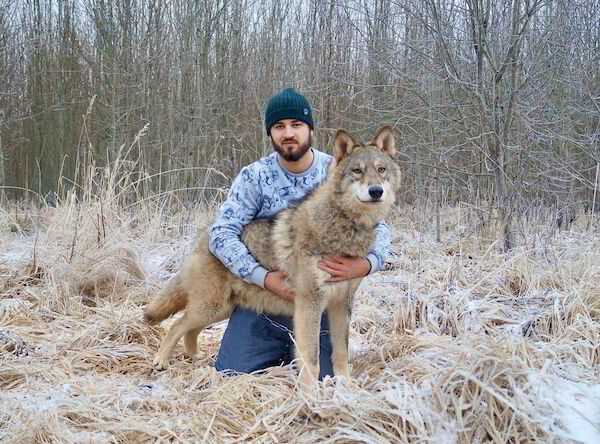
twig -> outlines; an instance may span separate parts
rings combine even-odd
[[[597,192],[598,183],[598,179],[600,167],[600,162],[597,162],[595,180],[594,186],[594,190],[592,206],[592,211],[590,219],[590,229],[593,225],[593,219],[595,211],[595,207]]]

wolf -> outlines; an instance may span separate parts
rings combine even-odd
[[[353,296],[363,278],[328,283],[329,274],[317,267],[321,257],[332,255],[365,257],[375,238],[374,226],[386,217],[394,204],[401,177],[400,170],[393,158],[396,152],[394,129],[386,125],[377,131],[369,143],[362,144],[343,128],[337,131],[334,141],[334,162],[326,180],[298,206],[280,212],[274,221],[255,221],[245,227],[241,239],[256,259],[267,269],[284,271],[296,296],[293,302],[287,301],[266,290],[242,280],[231,273],[208,249],[208,233],[201,234],[193,252],[184,262],[181,269],[150,304],[144,309],[144,319],[153,325],[180,311],[185,312],[172,326],[160,346],[153,363],[156,369],[166,369],[174,347],[182,336],[186,355],[193,357],[197,352],[197,337],[200,331],[211,324],[228,318],[236,305],[263,313],[293,316],[296,355],[300,364],[300,382],[312,386],[319,374],[319,332],[322,313],[327,311],[332,345],[332,362],[335,375],[349,378],[348,353],[348,338]]]

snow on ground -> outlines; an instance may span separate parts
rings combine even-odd
[[[173,217],[124,217],[104,209],[107,220],[102,229],[92,207],[78,212],[59,208],[54,219],[27,232],[6,229],[6,212],[0,217],[0,442],[135,442],[161,440],[192,442],[487,442],[600,442],[600,242],[596,231],[584,230],[585,223],[549,237],[547,227],[529,227],[524,239],[511,253],[501,253],[484,234],[470,231],[466,216],[451,208],[445,210],[442,243],[433,241],[433,228],[408,211],[394,219],[394,243],[386,270],[366,278],[355,299],[350,332],[352,382],[328,378],[311,397],[297,390],[294,368],[273,368],[261,374],[226,378],[212,368],[226,321],[207,329],[200,336],[200,354],[193,363],[183,358],[180,344],[167,372],[152,371],[151,359],[172,319],[157,329],[143,324],[140,310],[160,285],[175,273],[194,244],[195,227],[203,222],[204,212]]]
[[[551,406],[551,410],[546,421],[546,426],[560,437],[587,444],[595,444],[600,442],[600,385],[581,382],[574,382],[558,376],[545,374],[537,372],[532,372],[529,378],[529,383],[533,386],[536,399]]]

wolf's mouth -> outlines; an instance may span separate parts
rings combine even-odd
[[[373,205],[383,203],[383,199],[375,199],[363,200],[358,197],[357,198],[361,203],[369,205]]]

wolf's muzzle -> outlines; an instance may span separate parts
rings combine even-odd
[[[374,185],[369,187],[368,191],[369,195],[372,199],[373,200],[379,200],[383,194],[384,191],[382,186],[378,185]]]

